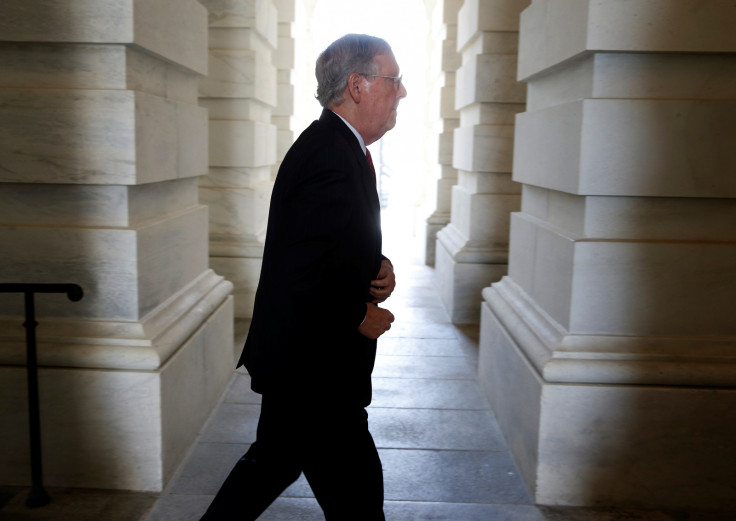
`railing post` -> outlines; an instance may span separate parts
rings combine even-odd
[[[30,509],[46,505],[50,502],[50,498],[43,486],[42,454],[41,449],[40,414],[38,382],[38,372],[36,338],[36,327],[34,293],[67,293],[68,298],[72,301],[80,301],[83,295],[82,288],[75,284],[36,284],[10,283],[0,285],[0,293],[24,293],[25,299],[25,321],[23,325],[26,330],[26,354],[30,445],[31,467],[31,489],[25,503]]]

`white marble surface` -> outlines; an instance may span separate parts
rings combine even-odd
[[[242,256],[236,257],[211,257],[210,266],[234,283],[234,313],[237,318],[251,318],[253,313],[253,305],[262,263],[262,252],[260,257],[246,257]],[[262,242],[255,242],[250,248],[255,251],[262,246]],[[234,241],[228,241],[230,245]]]
[[[452,221],[454,226],[461,231],[474,243],[484,243],[507,247],[509,239],[510,213],[518,210],[521,197],[517,194],[471,192],[457,184],[452,191]]]
[[[272,106],[276,106],[276,70],[270,62],[270,56],[253,50],[241,49],[211,49],[209,55],[209,75],[200,80],[200,96],[210,98],[253,98]]]
[[[6,0],[1,7],[3,15],[0,19],[0,33],[6,41],[31,42],[74,42],[134,44],[199,73],[206,73],[206,10],[195,0],[78,0],[71,3],[65,0]],[[181,30],[187,33],[187,39],[180,39]]]
[[[276,159],[276,126],[251,121],[223,120],[212,120],[210,124],[210,165],[216,167],[255,167],[275,164]]]
[[[449,37],[451,29],[449,26],[447,29],[448,37],[443,40],[442,45],[442,55],[441,62],[443,70],[447,72],[454,72],[461,66],[462,62],[461,54],[457,52],[457,44],[456,39]]]
[[[232,291],[232,284],[208,269],[203,274],[138,321],[126,320],[98,320],[74,317],[62,318],[38,314],[40,326],[37,331],[38,360],[41,366],[63,368],[82,368],[108,370],[155,371],[160,369],[228,296]],[[25,360],[25,331],[22,326],[23,318],[19,315],[4,317],[0,322],[0,329],[3,333],[0,344],[0,362],[10,365],[22,365]],[[49,296],[39,296],[36,300],[39,304],[48,300]],[[20,295],[15,300],[23,300]]]
[[[514,128],[514,115],[524,107],[525,87],[516,80],[516,52],[518,48],[518,16],[528,2],[512,0],[495,0],[488,2],[469,0],[464,3],[458,13],[457,50],[462,53],[462,63],[455,75],[455,109],[460,112],[459,126],[453,130],[452,167],[459,170],[459,184],[452,189],[452,208],[450,224],[437,233],[435,261],[439,291],[444,304],[454,323],[474,323],[479,320],[480,288],[505,276],[508,256],[508,242],[509,212],[519,209],[519,188],[507,189],[511,182],[499,182],[498,176],[485,174],[511,173],[512,169]]]
[[[50,486],[160,491],[194,439],[232,374],[232,301],[226,298],[194,332],[160,371],[119,371],[99,369],[42,369],[40,373],[40,395],[44,456],[44,484]],[[7,484],[24,485],[28,484],[28,455],[24,400],[1,400],[0,435],[4,441],[0,454],[0,479]],[[0,396],[19,396],[25,392],[25,369],[6,366],[0,370]]]
[[[294,139],[288,128],[294,96],[290,71],[294,62],[294,49],[289,24],[285,23],[293,13],[295,6],[291,5],[280,19],[277,7],[271,0],[240,1],[226,0],[205,0],[210,23],[209,52],[210,74],[200,82],[200,103],[210,110],[209,175],[200,182],[200,200],[211,207],[209,237],[211,266],[234,283],[235,315],[243,319],[252,316],[252,303],[259,274],[272,180],[272,168]]]
[[[563,327],[570,323],[575,247],[575,239],[522,214],[513,214],[511,218],[511,234],[509,254],[509,276],[530,295],[541,308]]]
[[[41,43],[21,42],[5,44],[0,50],[0,85],[9,88],[18,88],[118,90],[130,89],[183,102],[195,103],[197,98],[197,75],[176,64],[164,61],[154,55],[123,44],[61,43]]]
[[[176,102],[138,92],[119,90],[7,90],[0,93],[0,118],[4,123],[0,128],[0,180],[8,182],[103,184],[132,184],[199,175],[206,171],[206,142],[202,139],[207,129],[206,111],[200,107]]]
[[[93,488],[110,488],[156,490],[161,484],[160,394],[158,390],[158,376],[154,373],[140,373],[60,369],[42,369],[39,375],[40,404],[43,428],[44,484]],[[23,429],[19,430],[15,426],[25,424],[25,399],[6,404],[11,407],[4,410],[0,426],[6,443],[3,448],[2,481],[8,484],[25,485],[28,481],[28,440]],[[3,367],[1,380],[4,394],[19,395],[23,386],[23,367]]]
[[[273,0],[273,4],[276,8],[278,12],[278,19],[281,24],[295,21],[296,16],[295,1],[293,0]]]
[[[524,112],[526,107],[524,103],[515,103],[508,102],[504,103],[481,103],[469,106],[462,110],[463,125],[473,125],[477,124],[488,125],[514,125],[517,114]]]
[[[0,183],[0,221],[4,226],[41,225],[80,226],[84,225],[111,226],[127,226],[129,222],[129,187],[118,185],[109,186],[101,185],[59,185]]]
[[[563,505],[618,504],[632,503],[653,507],[657,506],[710,508],[714,505],[734,507],[734,496],[729,492],[735,485],[730,463],[736,455],[730,439],[735,426],[729,411],[734,405],[734,394],[728,389],[706,389],[683,386],[552,384],[541,379],[535,367],[528,363],[529,346],[545,333],[530,320],[532,315],[500,312],[494,303],[492,308],[484,304],[480,348],[479,373],[482,385],[517,462],[538,503]],[[636,373],[636,365],[631,363],[631,372]],[[486,301],[494,296],[486,292]]]
[[[205,0],[201,2],[209,11],[209,24],[210,28],[234,27],[239,28],[253,28],[273,47],[277,47],[278,23],[278,13],[276,7],[271,0],[254,0],[244,2],[240,0]]]
[[[499,194],[512,195],[520,195],[522,185],[513,181],[510,172],[485,172],[458,170],[457,185],[471,193]]]
[[[517,59],[515,54],[483,54],[464,60],[462,67],[457,72],[457,84],[455,96],[455,108],[461,109],[474,103],[483,102],[516,103],[524,103],[526,99],[526,86],[516,80],[515,73],[517,66]]]
[[[472,37],[461,45],[459,43],[457,50],[461,53],[464,60],[471,56],[492,55],[502,56],[507,55],[517,56],[518,52],[518,31],[506,31],[478,30]]]
[[[736,337],[736,323],[733,319],[732,299],[736,288],[736,244],[691,242],[661,243],[622,242],[586,242],[576,242],[573,268],[571,313],[569,329],[576,332],[646,335],[702,335]]]
[[[180,180],[134,186],[116,185],[61,185],[0,183],[0,222],[7,226],[100,227],[104,228],[136,226],[165,214],[177,212],[197,204],[197,179],[188,178]]]
[[[267,204],[269,199],[264,190],[227,187],[216,188],[202,187],[200,191],[200,198],[203,204],[207,204],[210,210],[209,219],[209,227],[211,236],[223,236],[227,235],[236,236],[255,235],[265,228],[265,217],[268,212]]]
[[[733,350],[736,345],[731,335],[700,336],[689,334],[649,335],[593,333],[589,334],[568,330],[554,320],[532,295],[526,292],[509,277],[505,278],[483,291],[485,305],[498,321],[514,325],[509,331],[526,357],[546,382],[613,385],[662,385],[732,387],[736,382],[733,370]]]
[[[283,158],[286,154],[293,143],[295,139],[295,134],[293,131],[286,129],[279,129],[277,132],[277,145],[276,154],[278,158]]]
[[[199,75],[179,65],[163,60],[156,56],[136,48],[126,47],[126,88],[190,105],[196,105],[198,98]]]
[[[458,12],[458,45],[461,47],[472,38],[477,31],[484,31],[514,32],[518,31],[521,12],[530,4],[530,0],[466,0]]]
[[[265,52],[272,55],[275,50],[271,45],[269,45],[255,29],[250,27],[221,27],[211,26],[208,30],[208,45],[210,49],[223,49],[228,50],[247,49],[255,51]]]
[[[83,300],[70,307],[61,295],[50,296],[37,306],[39,315],[110,320],[136,320],[200,275],[207,267],[206,239],[207,235],[207,209],[202,205],[187,211],[140,225],[136,228],[89,228],[81,227],[59,228],[48,226],[1,228],[0,235],[5,246],[0,271],[3,280],[22,282],[27,281],[56,283],[65,282],[80,284],[86,293]],[[0,306],[1,314],[19,314],[19,306],[2,302]]]
[[[436,275],[435,284],[441,300],[453,323],[460,324],[471,324],[479,322],[481,297],[482,288],[502,278],[507,272],[507,248],[502,245],[495,245],[485,240],[470,241],[455,225],[454,221],[437,233],[435,260]]]
[[[509,274],[552,317],[565,329],[577,333],[639,335],[697,335],[706,332],[710,335],[729,336],[736,334],[736,329],[729,304],[730,296],[736,289],[736,282],[731,275],[736,267],[736,245],[726,242],[679,241],[597,240],[577,237],[524,214],[517,214],[512,217],[512,232]]]
[[[651,54],[599,53],[588,55],[564,64],[556,73],[535,78],[528,86],[528,110],[532,111],[585,98],[624,98],[660,100],[683,99],[719,100],[733,99],[736,95],[736,59],[734,55]]]
[[[286,128],[290,126],[290,118],[294,111],[294,104],[295,100],[294,85],[291,83],[279,83],[277,87],[277,101],[273,112],[274,118],[281,118],[285,123]],[[279,127],[283,129],[285,127],[279,124]]]
[[[522,211],[547,222],[551,225],[568,231],[573,235],[587,238],[612,239],[689,241],[727,241],[732,242],[736,240],[736,202],[732,199],[618,197],[608,196],[582,196],[541,188],[531,185],[523,185]]]
[[[512,172],[514,138],[514,127],[506,125],[478,125],[468,126],[462,125],[454,130],[453,155],[453,167],[461,170],[484,172]]]
[[[440,164],[445,165],[452,165],[453,156],[454,134],[454,127],[441,133],[438,139],[439,143],[438,152],[439,152],[438,157]]]
[[[209,111],[209,116],[211,120],[229,120],[227,119],[240,120],[255,121],[266,124],[271,123],[272,117],[272,107],[263,104],[254,99],[213,98],[201,97],[199,103]]]
[[[161,462],[164,485],[170,480],[192,445],[215,406],[220,400],[233,375],[235,365],[233,340],[234,336],[234,301],[228,290],[228,296],[201,322],[201,326],[176,352],[167,363],[161,374],[160,387],[163,407],[161,412],[162,446]]]
[[[447,218],[448,222],[450,217],[452,196],[452,187],[457,183],[457,171],[454,169],[450,169],[454,172],[455,176],[453,177],[449,175],[438,180],[437,211],[437,213],[441,214]],[[443,170],[448,170],[447,168]]]
[[[736,48],[736,34],[729,29],[736,24],[736,9],[731,5],[721,2],[702,3],[698,0],[685,0],[674,3],[667,0],[645,0],[634,2],[620,2],[616,0],[543,0],[535,2],[522,13],[521,22],[522,37],[519,58],[519,78],[526,79],[587,51],[644,52],[691,52],[708,53],[733,52]]]
[[[25,87],[75,89],[81,88],[92,89],[122,89],[126,88],[125,67],[127,48],[123,45],[70,44],[33,43],[19,42],[17,43],[5,43],[0,50],[0,83],[3,87],[18,88]]]
[[[289,29],[281,29],[282,27],[287,28],[291,26],[287,24],[280,24],[279,27],[284,34],[280,34],[278,40],[278,46],[274,54],[274,64],[276,68],[286,71],[290,74],[294,68],[295,62],[295,40],[291,35]]]
[[[736,171],[736,158],[730,145],[736,140],[736,128],[732,123],[736,115],[736,102],[728,100],[621,100],[585,99],[519,115],[516,124],[514,163],[514,179],[520,182],[573,193],[592,195],[692,197],[736,197],[736,177],[721,174]]]
[[[458,110],[455,107],[455,84],[450,86],[444,86],[441,88],[440,105],[440,116],[444,119],[459,119],[460,115]]]
[[[199,206],[170,218],[152,222],[138,230],[136,242],[137,259],[135,259],[139,284],[138,297],[138,317],[142,317],[194,280],[207,270],[207,250],[204,246],[207,242],[208,209],[203,206]]]
[[[0,92],[0,121],[4,122],[0,129],[0,180],[7,182],[37,182],[58,183],[71,182],[125,184],[135,180],[135,93],[127,91],[112,91],[12,90],[8,89]]]
[[[238,188],[256,189],[266,184],[271,183],[271,169],[270,165],[259,167],[211,167],[207,176],[204,176],[199,179],[199,184],[201,188],[221,188],[225,187]]]
[[[729,491],[735,485],[731,464],[736,456],[731,438],[735,426],[730,412],[735,404],[733,393],[683,388],[568,386],[548,386],[542,397],[550,413],[542,416],[540,431],[540,459],[537,498],[540,503],[549,503],[552,497],[559,503],[576,504],[593,501],[655,505],[711,507],[734,507],[736,499]]]
[[[531,493],[535,494],[537,479],[537,468],[539,461],[539,422],[544,409],[540,398],[543,387],[543,381],[536,370],[530,365],[526,355],[538,341],[533,335],[526,335],[526,329],[520,328],[521,318],[508,314],[503,317],[503,321],[494,317],[484,299],[481,309],[481,326],[479,344],[478,381],[498,421],[515,462]],[[524,341],[525,350],[515,349],[515,339],[524,336],[520,341]]]
[[[7,0],[2,4],[3,15],[0,19],[0,32],[6,41],[99,42],[115,43],[120,42],[132,42],[134,35],[134,2],[130,0],[121,1],[115,0],[79,0],[73,3],[63,0],[50,0],[43,3],[25,0]]]
[[[733,24],[736,9],[723,3],[591,0],[537,0],[522,15],[519,77],[530,82],[528,111],[516,117],[513,179],[524,183],[522,212],[512,214],[508,276],[484,290],[478,376],[520,467],[538,503],[564,505],[635,504],[659,508],[733,506],[736,481],[730,463],[735,457],[730,439],[736,425],[728,411],[733,407],[735,326],[732,309],[736,267],[734,236],[736,181],[723,172],[735,172],[732,56],[699,53],[736,50],[733,32],[726,34],[725,24]]]
[[[0,182],[0,235],[5,246],[0,254],[0,280],[81,284],[86,294],[80,302],[69,302],[64,295],[37,296],[38,337],[45,453],[46,485],[160,491],[183,457],[231,375],[233,367],[233,313],[232,284],[208,269],[207,208],[198,202],[198,177],[208,173],[208,109],[198,106],[198,75],[207,70],[207,12],[197,0],[137,0],[7,1],[0,8],[0,33],[11,43],[0,48]],[[0,451],[0,473],[4,483],[28,484],[27,433],[18,425],[24,425],[22,300],[6,295],[0,301],[0,361],[4,366],[0,386],[0,437],[8,443]]]
[[[208,146],[205,137],[208,133],[208,112],[202,107],[163,99],[136,92],[136,118],[137,178],[138,183],[156,182],[185,177],[200,176],[207,172]]]
[[[147,50],[188,68],[199,74],[207,74],[207,12],[200,2],[193,0],[134,0],[134,43]],[[187,35],[182,39],[182,34]]]

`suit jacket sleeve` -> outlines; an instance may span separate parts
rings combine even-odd
[[[355,169],[350,167],[349,152],[332,148],[328,154],[315,153],[305,160],[293,183],[273,195],[280,199],[274,202],[274,208],[279,207],[280,217],[273,220],[275,245],[268,268],[273,270],[275,294],[279,294],[288,301],[290,308],[286,310],[294,326],[309,328],[318,325],[323,327],[327,320],[330,327],[342,327],[357,328],[365,316],[365,305],[370,278],[366,280],[366,273],[377,271],[375,264],[376,251],[366,243],[375,242],[375,233],[371,233],[372,219],[363,214],[365,204],[355,195],[359,186],[355,181]]]

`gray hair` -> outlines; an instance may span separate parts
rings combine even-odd
[[[315,73],[318,84],[316,98],[324,108],[342,103],[344,90],[347,86],[348,78],[351,73],[374,74],[378,72],[378,64],[372,61],[375,56],[383,54],[392,55],[391,47],[384,39],[361,34],[347,34],[334,42],[321,53],[316,62]]]

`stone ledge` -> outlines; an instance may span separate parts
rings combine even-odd
[[[736,24],[736,6],[727,6],[721,2],[703,2],[699,0],[638,0],[634,2],[622,2],[618,0],[543,0],[535,2],[522,13],[518,78],[527,81],[536,75],[546,72],[574,58],[593,52],[605,51],[609,52],[736,53],[736,34],[732,29]]]
[[[508,277],[504,277],[501,281],[483,290],[484,305],[503,323],[513,325],[507,332],[546,382],[621,385],[657,385],[731,387],[736,386],[736,339],[725,337],[688,337],[596,335],[570,334],[535,304],[525,292]]]
[[[195,281],[162,304],[139,322],[90,321],[46,318],[38,320],[43,323],[37,334],[39,366],[115,370],[158,371],[176,350],[222,303],[232,292],[232,283],[217,275],[211,270],[207,270]],[[3,318],[0,322],[0,365],[21,366],[25,364],[25,331],[18,320]]]

